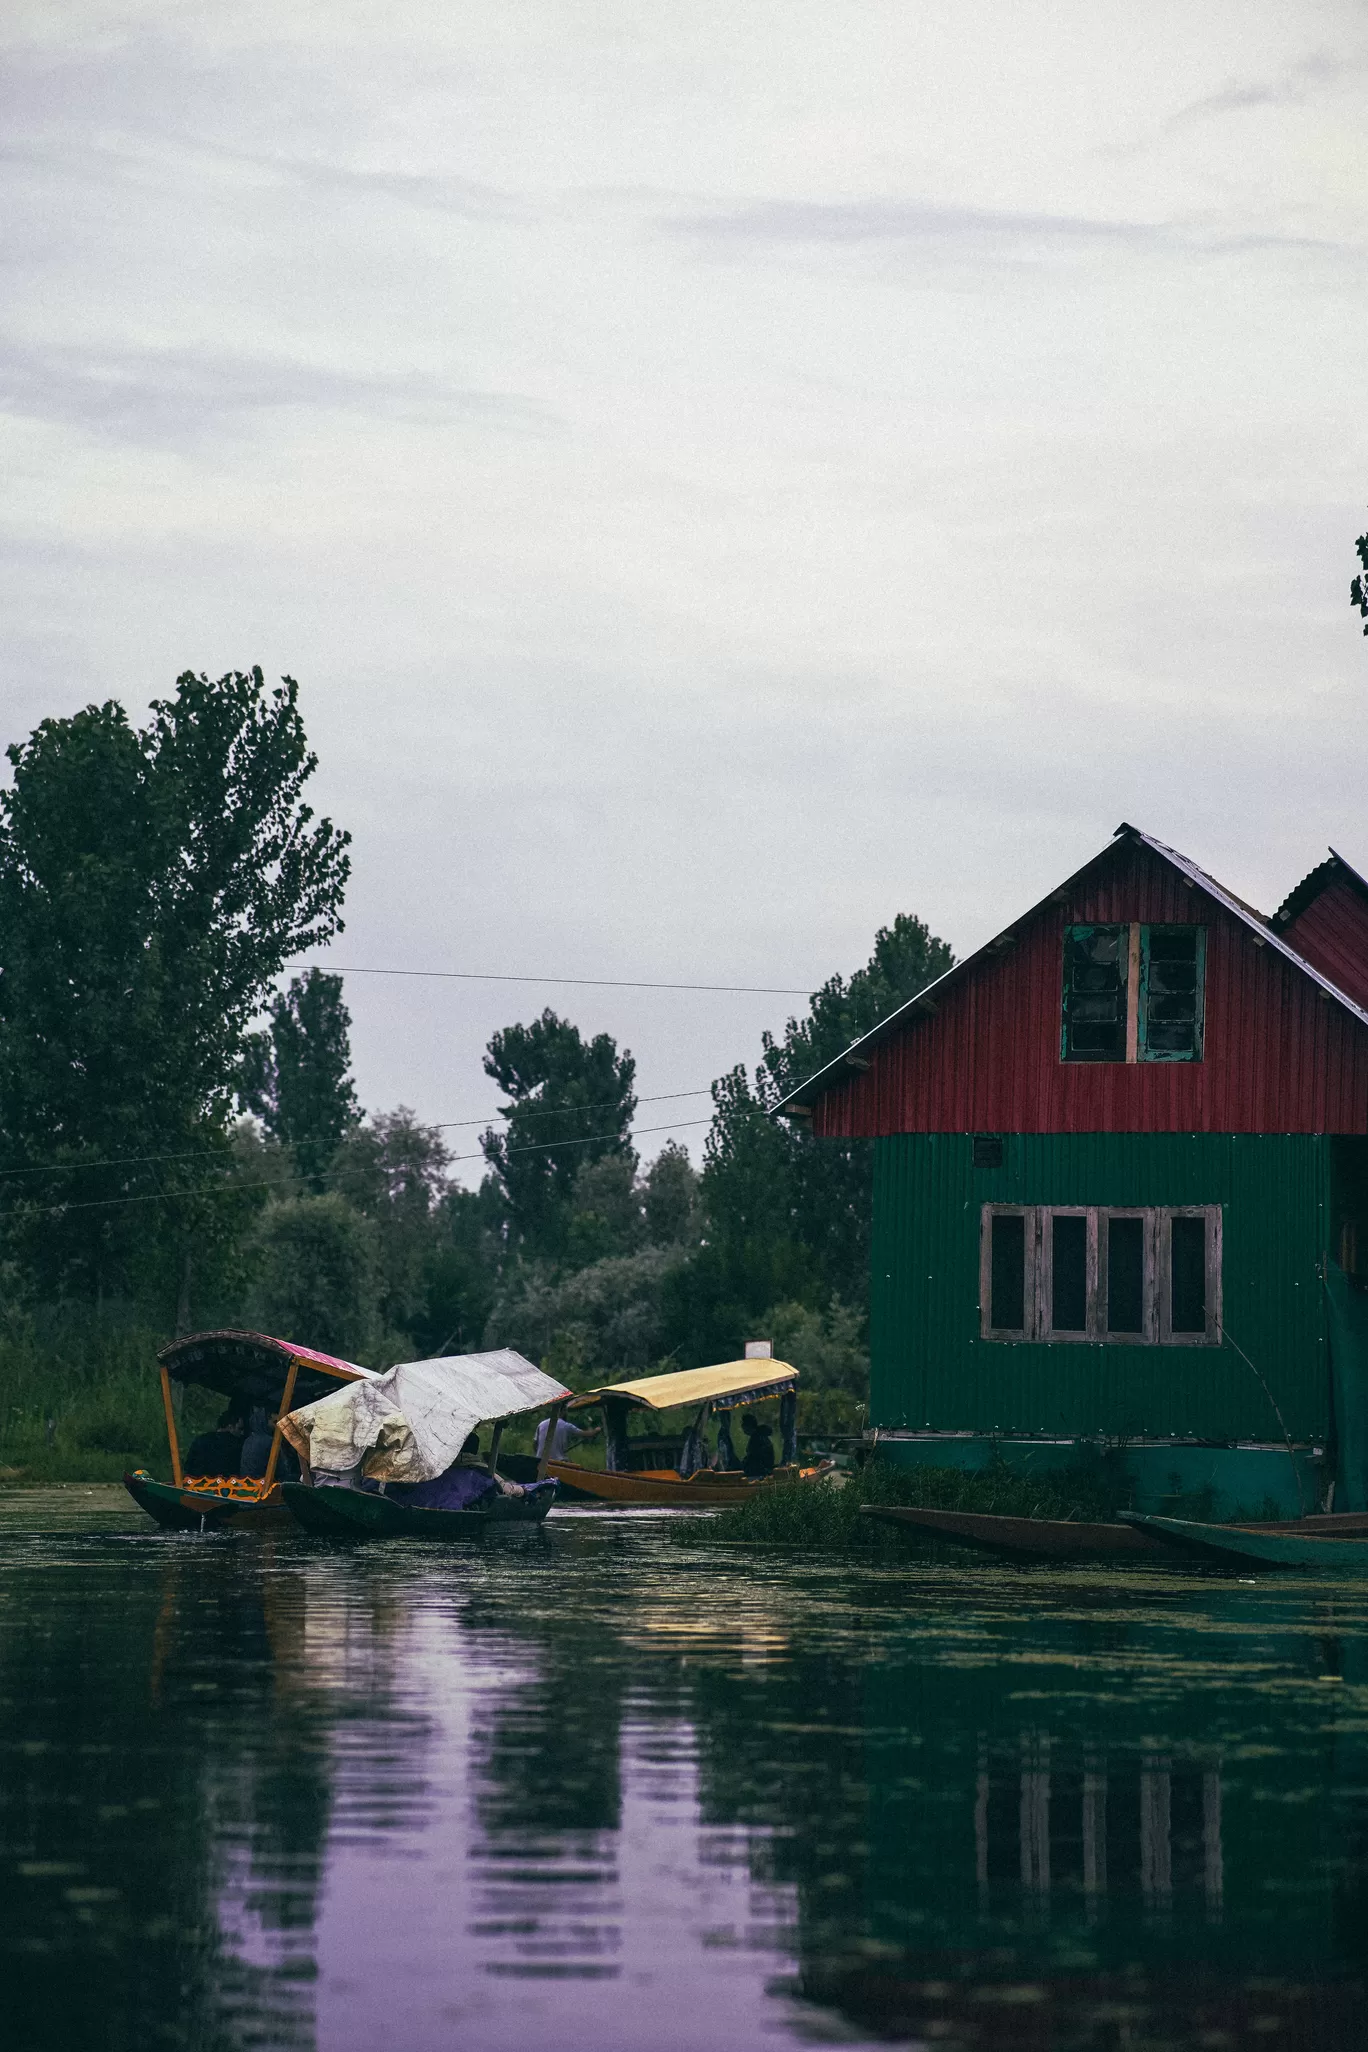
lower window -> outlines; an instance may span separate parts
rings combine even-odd
[[[982,1210],[980,1326],[985,1339],[1173,1345],[1220,1345],[1222,1207],[1076,1207],[987,1205]]]

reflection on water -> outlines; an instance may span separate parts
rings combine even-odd
[[[72,1536],[0,1540],[0,1947],[6,1951],[6,2042],[25,2047],[507,2047],[629,2048],[906,2040],[954,2048],[1362,2047],[1368,2029],[1368,1594],[1291,1584],[936,1566],[829,1567],[674,1543],[664,1525],[578,1516],[458,1554],[392,1544],[341,1550],[303,1539]]]

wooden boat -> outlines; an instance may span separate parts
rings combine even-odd
[[[406,1505],[390,1497],[365,1490],[289,1483],[282,1486],[287,1510],[308,1533],[352,1539],[403,1536],[447,1541],[475,1539],[494,1531],[541,1524],[557,1496],[555,1483],[535,1484],[520,1498],[499,1494],[471,1508],[451,1510]]]
[[[994,1554],[1037,1559],[1135,1558],[1168,1556],[1172,1551],[1161,1538],[1130,1524],[1038,1519],[897,1506],[862,1505],[861,1516]]]
[[[736,1505],[758,1489],[813,1476],[826,1470],[801,1470],[797,1463],[797,1370],[768,1356],[629,1380],[583,1392],[562,1406],[569,1413],[597,1407],[604,1420],[605,1468],[600,1470],[566,1460],[544,1460],[540,1472],[604,1507],[669,1508],[715,1508]],[[748,1478],[736,1462],[730,1434],[730,1416],[737,1409],[778,1398],[782,1462],[765,1478]],[[677,1468],[635,1464],[628,1426],[632,1412],[660,1413],[681,1408],[696,1413],[684,1436]],[[726,1465],[709,1467],[703,1432],[707,1419],[719,1418],[719,1451]],[[549,1419],[546,1444],[553,1445],[559,1406]]]
[[[1337,1575],[1345,1574],[1368,1575],[1368,1538],[1308,1532],[1304,1526],[1254,1529],[1219,1525],[1130,1512],[1124,1516],[1129,1524],[1160,1539],[1171,1551],[1233,1566],[1261,1566]]]
[[[864,1505],[860,1514],[916,1532],[947,1539],[974,1549],[1003,1556],[1040,1559],[1172,1557],[1172,1542],[1143,1519],[1099,1522],[1036,1519],[897,1506]],[[1198,1528],[1224,1534],[1235,1530],[1252,1535],[1266,1534],[1281,1539],[1301,1536],[1322,1543],[1331,1539],[1368,1538],[1368,1512],[1311,1517],[1292,1523]],[[1165,1525],[1182,1521],[1158,1520]]]
[[[502,1526],[540,1523],[556,1498],[556,1483],[543,1477],[528,1488],[502,1489],[498,1452],[506,1420],[566,1402],[571,1392],[514,1351],[504,1350],[402,1363],[359,1386],[339,1390],[284,1417],[281,1428],[301,1459],[302,1481],[286,1485],[282,1495],[289,1514],[308,1531],[335,1537],[390,1536],[458,1538]],[[486,1461],[466,1445],[482,1423],[493,1424],[493,1436]],[[468,1503],[472,1484],[486,1493]]]
[[[580,1500],[606,1506],[649,1508],[732,1508],[756,1491],[780,1482],[808,1479],[825,1470],[802,1470],[793,1465],[776,1468],[771,1475],[757,1481],[737,1471],[701,1470],[686,1477],[671,1468],[621,1472],[600,1471],[564,1462],[547,1462],[546,1475],[575,1490]]]
[[[196,1334],[173,1342],[158,1354],[172,1481],[167,1485],[142,1470],[124,1476],[125,1485],[136,1502],[163,1528],[198,1531],[229,1527],[255,1529],[290,1523],[276,1478],[282,1443],[281,1418],[297,1397],[314,1398],[345,1382],[369,1379],[371,1371],[295,1343],[253,1332],[226,1330]],[[184,1474],[173,1397],[173,1384],[203,1386],[245,1410],[262,1406],[274,1420],[270,1452],[264,1477]]]

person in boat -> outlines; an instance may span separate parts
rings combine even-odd
[[[776,1464],[772,1434],[768,1426],[762,1424],[753,1413],[747,1412],[740,1421],[746,1436],[746,1449],[741,1464],[743,1472],[749,1479],[760,1479],[772,1473]]]
[[[274,1436],[274,1426],[265,1407],[257,1406],[252,1409],[242,1447],[240,1473],[244,1478],[265,1479]],[[283,1438],[277,1460],[276,1476],[281,1482],[297,1480],[299,1475],[298,1459],[291,1444]]]
[[[535,1441],[535,1453],[538,1460],[564,1461],[575,1443],[597,1437],[601,1427],[578,1427],[563,1416],[557,1420],[550,1452],[545,1451],[550,1421],[549,1417],[542,1419],[536,1428]]]
[[[182,1463],[182,1474],[191,1477],[232,1477],[243,1473],[242,1462],[244,1450],[246,1422],[237,1402],[230,1402],[214,1429],[198,1434],[191,1442]]]

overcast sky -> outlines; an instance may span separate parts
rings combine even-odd
[[[3,739],[110,694],[139,711],[183,670],[262,666],[299,678],[322,805],[356,837],[343,964],[811,987],[866,960],[878,925],[913,910],[963,953],[1040,896],[1129,820],[1175,843],[1268,910],[1331,843],[1367,869],[1368,648],[1347,605],[1355,536],[1368,527],[1368,16],[1362,4],[792,0],[738,6],[549,4],[10,0],[0,23],[0,414]],[[456,1121],[494,1106],[479,1054],[492,1029],[550,1003],[634,1049],[643,1096],[701,1088],[781,1023],[792,1000],[348,978],[362,1099]],[[641,1108],[699,1150],[706,1098]]]

